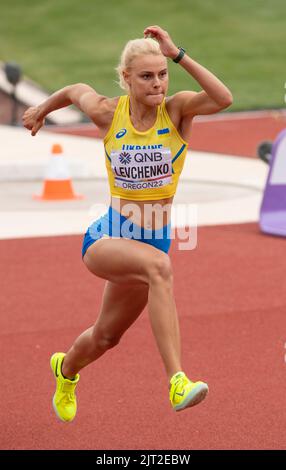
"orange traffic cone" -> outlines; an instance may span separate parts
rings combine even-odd
[[[62,200],[81,199],[85,196],[75,194],[73,190],[72,182],[66,161],[64,157],[62,148],[60,144],[54,144],[52,147],[52,155],[45,177],[43,190],[42,195],[33,195],[33,199],[44,200]]]

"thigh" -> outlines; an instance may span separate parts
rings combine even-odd
[[[147,304],[148,298],[148,286],[144,284],[118,284],[108,281],[105,284],[105,285],[100,312],[96,322],[96,330],[103,334],[112,338],[120,338],[122,335],[132,324],[139,316]]]
[[[94,274],[105,279],[118,284],[125,283],[140,283],[148,284],[148,278],[151,267],[156,263],[170,264],[170,260],[168,255],[162,251],[149,245],[136,240],[126,239],[103,238],[93,243],[87,250],[83,258],[83,260],[89,270]]]

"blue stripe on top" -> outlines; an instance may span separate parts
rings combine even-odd
[[[174,163],[184,150],[186,146],[186,144],[183,144],[182,146],[175,156],[172,160],[172,164]],[[173,167],[172,169],[172,173],[174,173]]]
[[[105,151],[106,155],[110,162],[111,162],[111,159],[106,150],[105,148]]]

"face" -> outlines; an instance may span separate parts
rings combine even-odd
[[[123,72],[125,80],[129,84],[130,94],[137,100],[149,106],[153,106],[161,104],[167,92],[168,86],[168,78],[167,59],[163,56],[156,56],[151,54],[149,55],[142,55],[134,58],[131,64],[131,68],[127,72]]]

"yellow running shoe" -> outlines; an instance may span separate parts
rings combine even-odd
[[[63,377],[61,369],[63,360],[65,356],[65,353],[54,353],[50,360],[50,365],[56,379],[57,386],[56,391],[53,398],[53,407],[57,415],[61,420],[65,422],[69,422],[73,420],[76,414],[77,409],[77,405],[75,393],[75,389],[80,377],[78,373],[72,381]]]
[[[179,411],[184,409],[195,405],[201,402],[206,396],[208,392],[208,385],[202,381],[194,382],[188,379],[184,372],[180,371],[173,375],[170,381],[170,390],[169,394],[172,407],[175,411]]]

